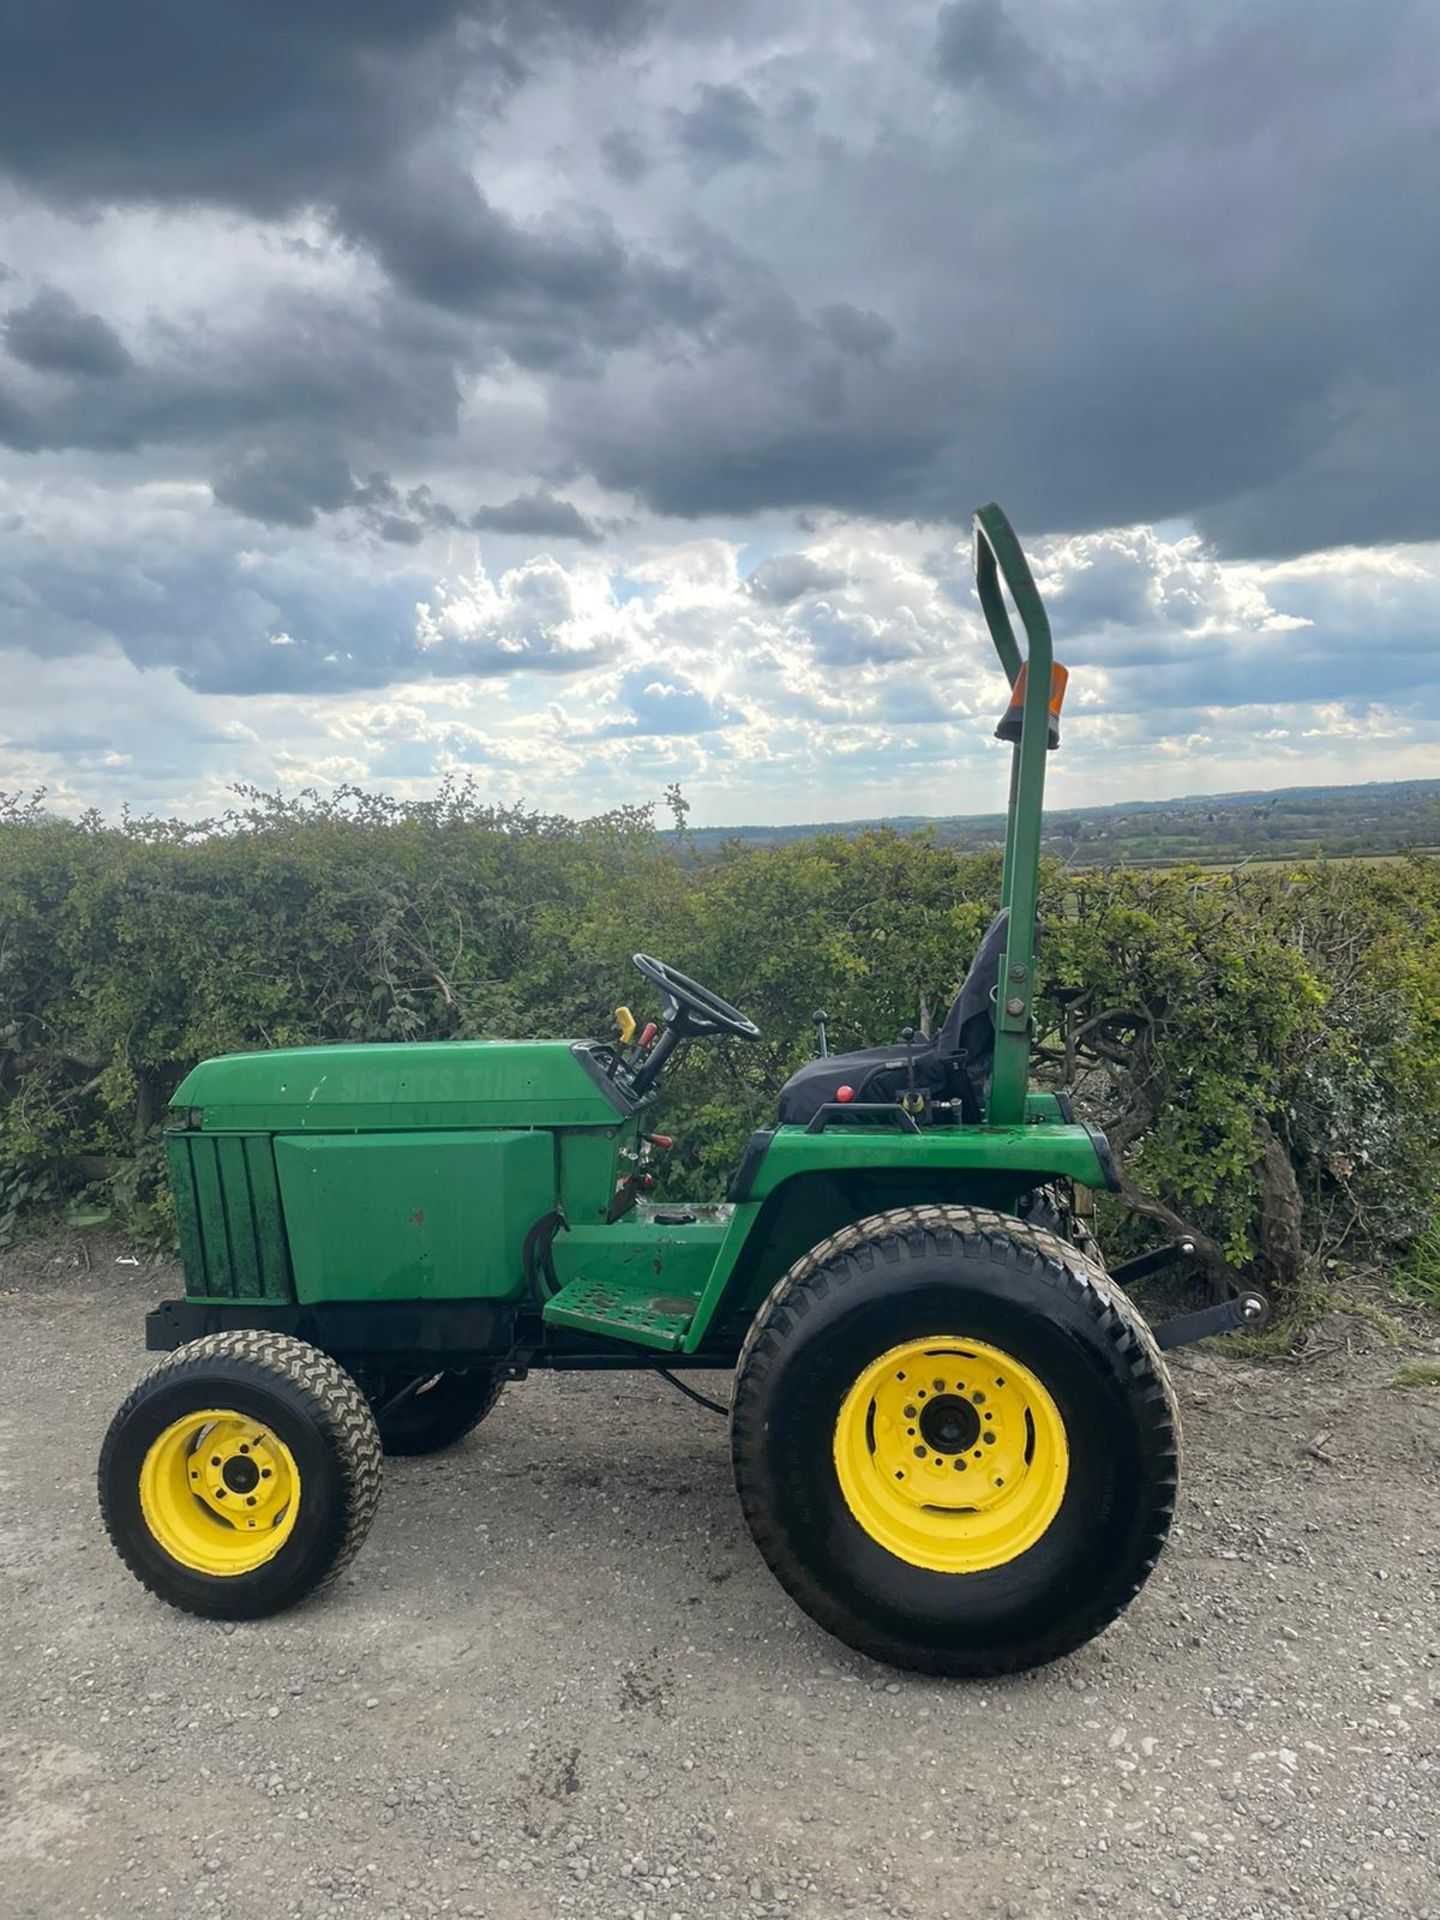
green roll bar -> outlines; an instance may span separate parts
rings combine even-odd
[[[988,1125],[1018,1125],[1025,1119],[1035,970],[1035,931],[1046,763],[1049,748],[1053,648],[1048,619],[1024,553],[1006,515],[998,505],[989,504],[974,513],[974,568],[977,590],[995,648],[1012,690],[1026,666],[1020,734],[1013,746],[1001,897],[1002,906],[1009,909],[1008,940],[996,987],[994,1058],[986,1114]],[[1024,628],[1027,650],[1022,657],[1005,599],[1006,587]]]

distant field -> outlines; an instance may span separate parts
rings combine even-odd
[[[1345,787],[1301,788],[1056,811],[1047,816],[1046,850],[1074,865],[1200,866],[1224,869],[1242,861],[1270,865],[1316,860],[1394,860],[1418,852],[1440,852],[1440,783],[1439,779]],[[707,851],[734,840],[753,845],[780,844],[824,834],[854,834],[881,827],[929,835],[972,852],[1002,845],[1005,830],[1002,814],[939,817],[907,816],[786,827],[758,826],[694,829],[693,841]]]
[[[1228,872],[1242,862],[1248,868],[1273,869],[1310,864],[1320,860],[1333,864],[1396,864],[1410,858],[1440,855],[1440,847],[1415,847],[1392,853],[1328,854],[1323,851],[1270,856],[1245,855],[1226,860],[1161,859],[1131,858],[1127,864],[1138,868],[1173,869],[1179,866],[1198,866],[1203,872]]]

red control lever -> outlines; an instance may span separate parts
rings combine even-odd
[[[662,1151],[668,1151],[674,1146],[673,1138],[662,1134],[653,1133],[643,1136],[651,1145]]]
[[[645,1026],[641,1033],[639,1041],[640,1050],[644,1051],[648,1049],[655,1039],[658,1032],[658,1025],[653,1021],[649,1021]]]

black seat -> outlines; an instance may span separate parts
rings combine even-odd
[[[915,1088],[932,1099],[959,1099],[964,1120],[978,1121],[983,1115],[994,1050],[994,995],[1006,942],[1009,910],[1002,909],[987,929],[943,1025],[931,1040],[919,1039],[912,1044]],[[815,1059],[796,1069],[779,1092],[778,1120],[783,1124],[807,1124],[825,1104],[834,1103],[840,1086],[851,1086],[855,1103],[895,1103],[908,1089],[911,1065],[903,1042]]]

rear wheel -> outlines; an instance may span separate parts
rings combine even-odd
[[[373,1518],[380,1492],[381,1452],[375,1424],[359,1387],[335,1362],[317,1349],[289,1336],[246,1330],[208,1336],[178,1349],[140,1382],[118,1411],[103,1442],[97,1479],[102,1516],[113,1543],[128,1567],[152,1592],[185,1611],[223,1619],[259,1618],[283,1610],[332,1580],[360,1548]]]
[[[387,1455],[421,1455],[437,1452],[459,1441],[488,1415],[500,1397],[504,1384],[490,1368],[461,1372],[444,1372],[417,1379],[391,1375],[370,1397],[384,1450]]]
[[[983,1675],[1035,1666],[1079,1646],[1113,1620],[1149,1576],[1168,1530],[1178,1482],[1178,1420],[1164,1364],[1141,1317],[1104,1271],[1048,1232],[985,1210],[939,1206],[898,1210],[863,1221],[823,1242],[789,1272],[760,1311],[741,1356],[732,1413],[732,1447],[739,1495],[756,1543],[785,1588],[820,1624],[863,1652],[901,1666],[954,1675]]]

